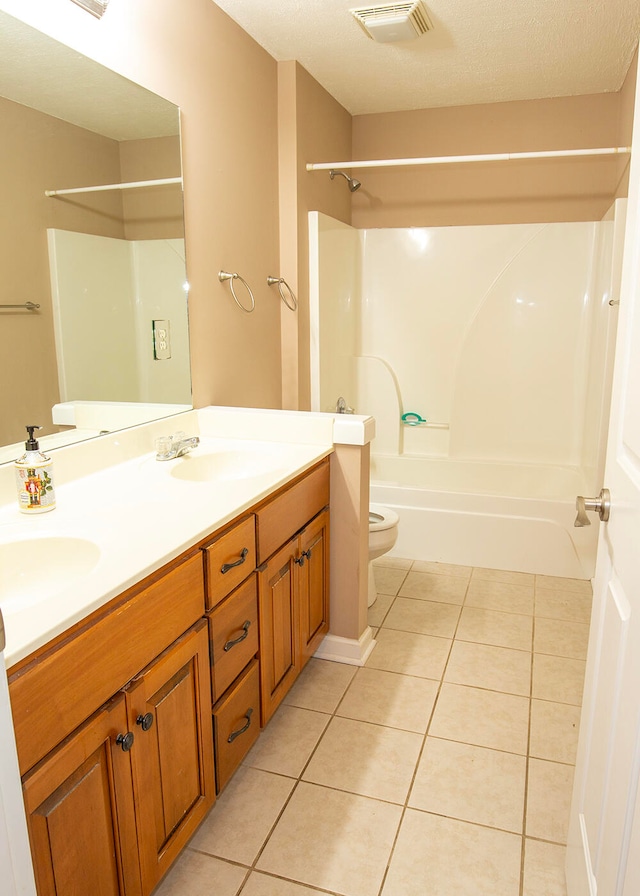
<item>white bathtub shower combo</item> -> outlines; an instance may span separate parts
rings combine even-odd
[[[598,527],[574,528],[576,494],[597,495],[602,483],[626,200],[618,200],[602,222],[357,230],[318,213],[310,213],[312,409],[332,411],[340,395],[359,413],[374,415],[377,427],[371,455],[371,500],[393,509],[399,516],[398,538],[392,555],[573,577],[593,575]]]

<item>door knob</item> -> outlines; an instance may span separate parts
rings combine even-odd
[[[608,489],[602,488],[597,498],[586,498],[579,495],[576,499],[576,508],[578,512],[573,526],[580,527],[588,526],[592,523],[587,516],[587,512],[597,512],[601,521],[605,522],[608,521],[610,514],[610,493]]]

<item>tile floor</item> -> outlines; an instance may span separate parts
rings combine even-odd
[[[592,594],[589,582],[383,558],[375,570],[379,596],[369,615],[378,643],[364,668],[312,659],[158,892],[157,896],[312,896],[319,894],[366,896],[559,896],[565,895],[563,864]]]

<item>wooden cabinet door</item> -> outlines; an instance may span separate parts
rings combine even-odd
[[[90,720],[53,751],[22,780],[37,887],[39,896],[140,896],[141,890],[138,861],[132,780],[131,753],[123,750],[116,738],[127,733],[127,717],[124,698],[122,694],[92,716]]]
[[[130,683],[127,689],[127,707],[130,727],[135,733],[135,744],[131,752],[138,813],[138,835],[143,893],[148,894],[168,869],[215,800],[208,633],[206,620],[201,620]]]
[[[323,511],[307,527],[301,534],[299,546],[300,556],[305,561],[299,566],[298,579],[300,610],[300,647],[302,668],[314,653],[322,639],[329,629],[329,511]]]
[[[296,594],[297,582],[297,567],[296,563],[298,538],[294,538],[276,553],[259,571],[260,668],[262,725],[265,725],[297,677],[300,667],[298,630],[299,626],[299,612]]]

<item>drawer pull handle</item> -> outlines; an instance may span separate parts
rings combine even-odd
[[[230,563],[226,563],[222,565],[221,569],[221,573],[225,574],[232,569],[241,565],[244,563],[248,554],[248,548],[244,547],[241,552],[240,557],[237,561]]]
[[[116,743],[120,745],[122,750],[126,752],[130,751],[133,745],[134,741],[134,733],[130,731],[125,734],[121,734],[117,735],[116,739]]]
[[[152,727],[154,719],[152,712],[148,712],[144,715],[140,714],[136,719],[136,724],[140,725],[143,731],[148,731]]]
[[[251,723],[251,717],[253,712],[253,708],[248,708],[245,714],[246,724],[239,729],[231,733],[226,741],[230,744],[239,736],[246,731],[250,727]]]
[[[227,652],[236,645],[240,643],[245,640],[248,636],[249,630],[251,624],[250,620],[246,620],[242,625],[243,633],[237,639],[231,640],[225,643],[223,650]]]

